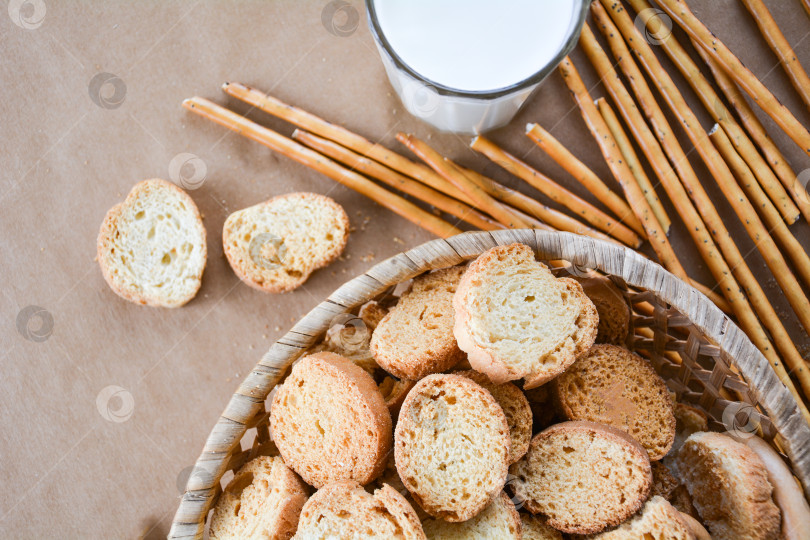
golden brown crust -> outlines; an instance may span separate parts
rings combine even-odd
[[[654,496],[647,501],[639,512],[623,523],[618,528],[594,535],[585,538],[595,540],[625,540],[648,539],[685,540],[695,540],[694,535],[682,515],[663,498],[659,496]]]
[[[104,279],[115,293],[122,298],[133,303],[155,307],[180,307],[195,297],[201,285],[201,281],[207,259],[206,233],[199,210],[191,197],[182,189],[170,182],[156,178],[140,181],[132,188],[124,201],[115,205],[107,212],[101,226],[97,240],[97,257]],[[167,304],[163,298],[144,294],[133,290],[127,289],[114,278],[107,255],[109,241],[116,236],[117,228],[117,223],[123,209],[132,200],[138,196],[141,191],[150,189],[154,186],[169,189],[179,196],[194,215],[194,219],[201,232],[201,257],[204,262],[197,277],[197,286],[187,297],[176,303]]]
[[[528,449],[532,434],[532,410],[526,397],[518,387],[511,383],[506,383],[499,385],[492,383],[486,375],[472,370],[456,372],[455,373],[469,378],[491,393],[505,413],[509,427],[510,435],[510,441],[509,464],[513,463],[519,460],[525,454]]]
[[[697,519],[688,513],[680,512],[680,516],[690,531],[695,537],[696,540],[712,540],[708,532]]]
[[[434,374],[421,379],[407,396],[401,408],[395,431],[395,458],[397,470],[405,486],[419,505],[431,515],[449,521],[458,522],[468,520],[486,507],[503,488],[507,476],[510,439],[507,421],[501,408],[489,392],[468,378],[452,374]]]
[[[410,289],[403,294],[396,305],[383,318],[375,328],[371,340],[371,351],[376,361],[381,367],[399,378],[417,380],[429,374],[442,372],[451,368],[466,356],[459,348],[453,333],[454,312],[452,302],[459,280],[465,271],[464,267],[451,267],[419,276],[414,279]]]
[[[449,522],[439,519],[428,519],[423,522],[423,526],[426,533],[433,540],[451,540],[480,538],[504,540],[520,540],[527,537],[523,534],[521,517],[508,495],[502,491],[490,504],[475,516],[463,522]]]
[[[722,539],[776,539],[779,535],[781,519],[779,510],[772,500],[772,487],[768,479],[764,463],[753,450],[723,434],[710,432],[701,432],[690,435],[677,455],[678,470],[703,521],[707,526],[713,538]]]
[[[525,508],[535,514],[541,514],[548,525],[570,534],[592,534],[621,523],[639,509],[647,498],[652,487],[652,474],[648,457],[643,447],[625,432],[603,424],[585,421],[572,421],[554,425],[534,437],[526,456],[509,468],[513,479],[511,485],[518,499],[525,502]],[[575,446],[577,436],[589,442],[579,453]]]
[[[772,446],[757,436],[749,435],[740,441],[756,453],[763,462],[767,470],[768,479],[773,488],[773,498],[782,515],[782,536],[784,540],[799,540],[810,531],[810,506],[802,491],[800,484],[796,482],[792,472],[783,459]]]
[[[331,482],[348,479],[366,484],[381,474],[385,468],[387,455],[392,446],[392,422],[387,406],[374,381],[368,374],[349,360],[329,352],[321,352],[305,357],[293,366],[292,373],[278,389],[272,403],[270,421],[274,439],[285,462],[313,486],[321,487]]]
[[[661,460],[669,451],[675,438],[676,424],[672,400],[665,382],[645,359],[622,347],[608,344],[598,344],[593,346],[587,354],[581,356],[567,371],[552,382],[556,405],[564,416],[571,420],[585,420],[603,423],[628,432],[645,447],[651,460]]]
[[[619,289],[609,278],[599,275],[584,277],[574,277],[582,286],[586,295],[591,299],[595,306],[599,316],[599,321],[596,342],[618,345],[624,345],[629,332],[631,309],[626,299]]]
[[[405,399],[408,393],[413,387],[417,381],[405,379],[396,379],[390,375],[385,377],[378,387],[385,400],[386,405],[388,408],[393,420],[398,414]]]
[[[517,244],[498,246],[483,253],[471,264],[460,282],[454,298],[455,320],[454,332],[460,348],[467,353],[469,361],[475,370],[484,373],[497,384],[524,378],[524,389],[532,389],[552,379],[567,369],[578,356],[586,352],[595,341],[598,327],[598,315],[595,307],[577,281],[567,278],[557,278],[555,284],[566,290],[562,294],[573,297],[568,303],[572,308],[579,310],[575,325],[577,329],[576,335],[566,336],[542,363],[542,371],[537,364],[530,369],[516,369],[507,364],[506,359],[501,357],[494,347],[483,347],[475,337],[472,328],[478,315],[469,310],[470,297],[474,288],[493,285],[490,279],[484,286],[482,277],[489,267],[506,266],[509,259],[516,264],[530,264],[539,271],[548,271],[545,265],[535,260],[534,255],[529,246]]]
[[[244,536],[248,531],[260,532],[270,538],[286,540],[292,537],[297,528],[299,516],[308,496],[308,487],[294,472],[285,465],[280,457],[261,456],[249,462],[239,469],[221,495],[211,518],[210,536],[212,540],[236,539]]]
[[[666,466],[659,461],[651,462],[651,466],[653,475],[653,483],[651,491],[651,496],[661,496],[671,503],[673,498],[673,495],[679,484],[678,480],[674,477]]]
[[[302,540],[309,540],[313,538],[402,538],[406,540],[425,540],[425,536],[418,518],[414,510],[403,496],[386,484],[372,494],[368,493],[356,481],[344,480],[331,483],[318,490],[304,505],[295,538]]]
[[[531,514],[521,513],[520,515],[523,540],[563,540],[562,533],[544,523],[540,517]]]
[[[342,206],[329,197],[315,193],[303,192],[295,192],[277,196],[255,206],[269,208],[275,203],[288,199],[299,199],[303,201],[314,201],[327,207],[333,212],[340,225],[331,231],[337,235],[337,247],[331,252],[319,254],[315,262],[307,271],[296,277],[289,277],[273,281],[258,278],[252,265],[244,262],[245,254],[231,242],[231,220],[237,213],[230,214],[223,227],[222,239],[224,253],[232,269],[239,279],[251,287],[269,293],[282,293],[291,291],[297,288],[306,281],[312,272],[328,265],[340,256],[348,241],[350,226],[349,220]]]

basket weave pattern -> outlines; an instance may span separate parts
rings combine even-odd
[[[765,359],[741,330],[705,296],[657,265],[626,248],[574,234],[536,230],[503,230],[467,233],[444,240],[434,240],[379,263],[364,274],[344,284],[299,321],[287,334],[274,344],[242,382],[210,434],[189,479],[168,538],[202,538],[206,518],[221,491],[221,483],[252,457],[266,453],[271,446],[267,396],[283,377],[292,363],[320,340],[335,318],[387,293],[398,284],[430,270],[460,264],[497,245],[520,242],[530,246],[541,260],[564,260],[579,268],[592,268],[610,277],[635,308],[627,346],[649,359],[679,400],[708,412],[712,426],[725,432],[730,421],[760,427],[762,435],[784,453],[805,491],[810,496],[810,426],[804,421],[791,394],[784,388]]]

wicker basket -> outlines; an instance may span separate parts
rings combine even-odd
[[[728,430],[730,423],[761,428],[761,434],[785,456],[806,494],[810,494],[810,428],[800,413],[793,397],[782,385],[766,361],[741,330],[707,298],[659,266],[628,249],[578,235],[536,230],[504,230],[493,232],[466,233],[446,240],[435,240],[381,262],[362,275],[344,284],[303,318],[267,352],[241,384],[211,432],[191,474],[170,531],[169,538],[202,538],[208,513],[221,493],[221,486],[244,462],[267,451],[270,443],[267,395],[286,373],[291,364],[319,340],[336,317],[391,292],[392,287],[429,270],[457,265],[497,245],[521,242],[532,247],[541,260],[568,260],[574,268],[593,268],[611,277],[634,307],[633,327],[626,345],[649,359],[679,400],[703,409],[710,417],[713,429]],[[738,396],[739,401],[731,401],[728,396]],[[638,309],[643,305],[654,309]]]

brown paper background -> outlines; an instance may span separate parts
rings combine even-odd
[[[0,416],[3,434],[0,438],[0,529],[9,537],[157,538],[165,536],[177,505],[182,472],[195,461],[210,430],[234,389],[273,340],[341,283],[388,256],[431,239],[431,235],[330,180],[181,109],[181,99],[199,94],[244,113],[246,107],[225,97],[218,88],[226,79],[250,84],[401,151],[393,136],[400,129],[425,137],[446,154],[533,195],[539,195],[465,148],[468,138],[438,133],[407,115],[392,92],[366,26],[362,2],[351,1],[362,17],[356,32],[342,38],[327,31],[320,18],[327,1],[156,2],[44,2],[46,13],[38,29],[22,29],[0,9],[0,228],[2,235],[0,314]],[[208,234],[208,264],[198,298],[179,310],[151,309],[124,302],[108,289],[94,260],[96,232],[107,209],[124,198],[134,182],[151,177],[168,178],[168,163],[181,151],[199,155],[208,170],[203,185],[190,193],[204,215]],[[220,229],[227,214],[280,193],[305,189],[330,195],[345,207],[355,228],[343,259],[320,271],[295,293],[271,297],[239,283],[222,255]],[[542,123],[615,187],[596,147],[555,72],[510,125],[491,134],[494,140],[580,194],[588,194],[522,135],[527,121]],[[733,0],[692,0],[695,10],[805,124],[810,118],[742,6]],[[702,165],[694,163],[756,273],[805,354],[810,346],[760,257]],[[803,63],[810,68],[810,21],[796,0],[767,1]],[[89,99],[88,82],[100,71],[115,74],[127,85],[121,106],[105,110]],[[52,334],[42,342],[27,340],[16,326],[19,313],[28,305],[40,306],[53,317]],[[714,285],[677,218],[671,239],[692,275]],[[766,118],[766,124],[797,172],[810,166],[810,161]],[[253,110],[249,117],[289,135],[292,128]],[[118,423],[104,419],[128,404],[122,397],[132,396],[131,416]],[[126,393],[97,404],[103,388],[122,387]],[[594,75],[579,53],[573,56],[590,85]],[[810,245],[807,224],[791,227],[806,247]],[[675,77],[691,103],[696,101],[679,76]],[[705,113],[699,112],[706,128],[712,124]],[[593,96],[605,95],[601,87],[594,87]]]

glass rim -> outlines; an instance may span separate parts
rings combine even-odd
[[[580,3],[579,9],[575,14],[575,19],[572,32],[566,39],[558,52],[543,68],[526,78],[508,86],[490,90],[461,90],[438,83],[418,73],[399,57],[385,36],[379,24],[375,6],[375,0],[365,0],[367,15],[370,29],[375,40],[383,49],[398,69],[405,72],[413,78],[430,86],[439,94],[446,96],[491,99],[503,97],[528,88],[539,83],[548,76],[571,51],[577,42],[586,18],[590,0],[575,0]]]

